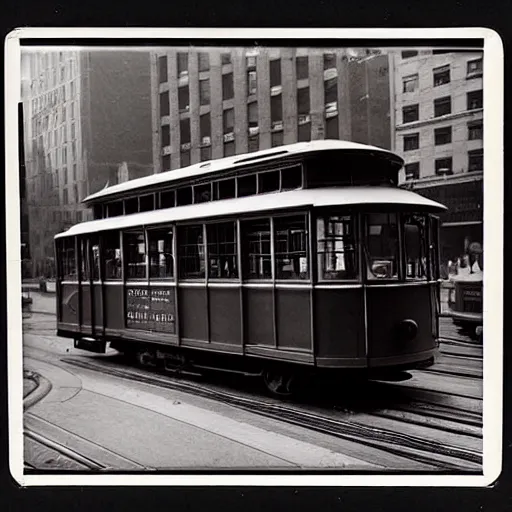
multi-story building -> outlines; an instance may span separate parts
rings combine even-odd
[[[389,148],[391,143],[388,56],[364,50],[273,48],[180,49],[175,48],[153,52],[151,61],[153,128],[153,152],[156,172],[178,168],[202,161],[269,148],[296,142],[330,138],[351,140]]]
[[[405,158],[405,167],[401,178],[404,185],[446,205],[449,210],[442,217],[441,240],[442,258],[446,260],[456,258],[465,253],[470,243],[475,242],[482,243],[483,201],[483,60],[481,52],[437,50],[424,51],[408,50],[390,54],[392,74],[394,139],[393,149]]]
[[[68,51],[64,47],[61,51],[37,50],[24,52],[22,56],[23,81],[22,86],[25,126],[24,126],[27,204],[30,229],[30,247],[34,274],[53,274],[54,235],[74,223],[90,218],[90,212],[81,204],[82,198],[110,184],[153,172],[152,155],[150,82],[149,53],[140,51]]]

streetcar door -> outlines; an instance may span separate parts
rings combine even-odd
[[[93,334],[93,330],[92,311],[93,307],[92,300],[92,283],[91,268],[89,254],[90,243],[88,237],[82,237],[78,239],[79,263],[79,309],[80,331],[85,334]]]

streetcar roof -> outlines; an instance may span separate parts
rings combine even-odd
[[[413,192],[398,188],[370,186],[345,187],[314,189],[304,189],[286,192],[262,194],[239,198],[207,202],[203,203],[157,210],[84,222],[71,227],[68,231],[56,235],[56,238],[103,231],[125,229],[138,226],[148,226],[189,220],[213,218],[272,211],[280,211],[295,208],[334,206],[377,205],[392,205],[413,206],[425,211],[440,212],[447,210],[445,206]]]
[[[128,181],[108,187],[90,195],[83,200],[84,203],[93,202],[138,189],[190,179],[227,170],[233,170],[257,163],[276,161],[293,156],[305,155],[317,152],[338,150],[343,151],[361,151],[378,153],[380,156],[384,156],[402,166],[404,161],[397,155],[385,149],[353,142],[336,140],[318,140],[308,142],[296,143],[250,153],[232,156],[199,163],[179,169],[167,171]]]

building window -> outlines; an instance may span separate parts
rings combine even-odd
[[[62,173],[64,181],[64,185],[67,185],[68,183],[68,175],[67,168],[63,166]]]
[[[297,80],[308,78],[309,74],[308,64],[309,60],[307,56],[298,56],[300,57],[296,57],[296,70]]]
[[[189,110],[189,88],[188,86],[178,87],[178,103],[179,111],[181,112],[185,112]]]
[[[237,257],[237,240],[236,225],[233,221],[224,223],[212,224],[207,225],[208,266],[208,277],[212,279],[234,279],[238,278]]]
[[[251,129],[258,126],[258,103],[255,101],[248,104],[248,125]]]
[[[327,119],[325,124],[326,126],[326,138],[329,139],[338,139],[339,137],[339,123],[338,116],[334,116],[336,117],[331,117]]]
[[[445,127],[436,129],[434,131],[435,145],[443,145],[451,143],[452,139],[452,128],[450,125],[449,127]]]
[[[77,165],[75,162],[73,165],[73,181],[77,181]]]
[[[414,162],[412,163],[406,164],[404,168],[405,172],[406,180],[419,179],[420,175],[419,174],[419,162]]]
[[[468,93],[467,94],[467,109],[470,110],[483,108],[483,92],[482,90],[478,90],[476,91],[472,91]]]
[[[210,102],[210,83],[209,79],[203,79],[205,80],[200,80],[199,85],[200,106],[201,105],[208,105]]]
[[[444,158],[438,159],[435,160],[435,171],[436,175],[450,175],[453,173],[452,164],[452,159],[453,158],[449,157],[448,158]]]
[[[279,131],[275,132],[271,132],[271,145],[272,147],[276,147],[280,146],[284,144],[284,135],[283,131]]]
[[[179,78],[188,74],[188,53],[183,52],[179,52],[178,54],[177,52],[177,70],[178,78]]]
[[[235,154],[235,142],[233,141],[228,142],[224,143],[224,152],[223,156],[225,157],[234,156]]]
[[[271,121],[272,125],[277,122],[281,122],[283,117],[282,104],[282,95],[271,96]]]
[[[199,72],[208,71],[210,67],[209,58],[209,54],[205,52],[200,52],[198,55],[198,62]]]
[[[255,152],[259,150],[259,135],[253,135],[249,137],[248,142],[248,152]]]
[[[221,53],[221,63],[222,65],[226,65],[231,63],[231,54],[227,52],[223,52],[225,53]]]
[[[170,170],[171,166],[171,159],[170,155],[163,155],[162,158],[162,171],[165,171]]]
[[[480,59],[472,60],[467,62],[467,79],[481,77],[483,73],[483,60],[481,57]]]
[[[110,280],[119,280],[122,276],[122,264],[121,253],[120,236],[119,232],[108,232],[102,235],[104,271],[105,279]]]
[[[166,125],[161,126],[161,147],[165,147],[170,145],[170,125]]]
[[[180,119],[180,142],[182,145],[185,144],[190,143],[191,139],[190,124],[190,118]]]
[[[419,118],[419,106],[420,105],[416,104],[414,105],[410,105],[402,108],[403,122],[403,123],[407,123],[417,121]]]
[[[125,259],[126,263],[127,279],[146,279],[146,248],[144,232],[142,230],[137,232],[124,232],[123,234]]]
[[[450,69],[449,65],[439,67],[433,69],[433,79],[434,87],[442,85],[450,82]]]
[[[417,56],[418,55],[418,51],[402,51],[401,54],[402,58],[405,59]]]
[[[483,171],[483,149],[476,149],[478,150],[468,151],[468,171]]]
[[[411,75],[403,78],[403,93],[408,93],[413,92],[417,90],[419,85],[419,76],[420,75],[416,74],[415,75]]]
[[[317,246],[318,268],[318,280],[350,280],[357,279],[358,273],[357,256],[355,235],[356,231],[355,224],[355,219],[350,216],[326,216],[317,219]]]
[[[212,150],[211,146],[207,146],[205,147],[201,147],[200,150],[200,160],[201,162],[208,161],[212,159]]]
[[[301,142],[307,142],[311,140],[311,124],[312,123],[308,122],[304,124],[300,124],[298,127],[298,141]]]
[[[241,221],[242,258],[243,256],[243,275],[244,279],[272,279],[271,241],[270,224],[270,219],[257,219],[259,220]]]
[[[419,133],[415,133],[408,135],[404,136],[404,151],[408,151],[415,150],[419,148]]]
[[[233,99],[234,95],[233,78],[233,73],[222,74],[222,96],[223,100]]]
[[[332,52],[328,52],[330,53],[325,53],[323,56],[323,68],[324,70],[336,68],[336,54]]]
[[[223,111],[223,132],[224,134],[231,133],[234,131],[234,110],[232,107],[231,109],[227,109]]]
[[[257,188],[257,183],[256,174],[252,174],[250,175],[244,176],[237,178],[237,185],[238,197],[244,197],[256,194]]]
[[[434,101],[434,116],[437,117],[449,114],[451,113],[451,96],[447,96],[442,98],[436,99]]]
[[[211,144],[211,139],[210,141],[211,133],[211,122],[210,113],[207,113],[200,116],[200,130],[201,144]]]
[[[249,95],[253,95],[257,93],[257,74],[255,70],[252,70],[247,72],[247,94]]]
[[[159,83],[163,83],[168,81],[167,56],[159,56],[158,59],[159,79]]]
[[[191,163],[191,159],[190,150],[182,150],[180,154],[180,164],[181,168],[190,166]]]
[[[305,214],[287,217],[278,217],[274,219],[276,276],[276,279],[289,279],[296,280],[309,279],[309,265],[307,253],[308,239],[307,223]]]
[[[270,87],[281,85],[282,81],[281,70],[281,59],[273,59],[275,60],[270,60],[269,64],[270,82]]]
[[[169,92],[167,90],[166,92],[160,93],[160,117],[167,116],[170,114]]]
[[[297,90],[297,105],[298,115],[310,114],[310,94],[309,87],[305,87]]]
[[[160,208],[164,209],[169,208],[171,208],[175,206],[175,191],[173,190],[168,190],[170,191],[161,192],[160,195]]]
[[[69,203],[68,193],[68,189],[66,188],[64,188],[63,191],[63,204],[66,205]]]
[[[147,233],[149,249],[150,275],[150,279],[159,279],[172,278],[174,274],[173,243],[173,230],[168,228],[167,229],[149,230]]]
[[[73,139],[73,141],[76,137],[76,128],[75,123],[72,123],[71,126],[71,139]],[[56,132],[53,133],[56,134]],[[64,111],[65,113],[65,110]]]
[[[468,123],[468,140],[479,140],[483,139],[483,125],[482,121],[474,121],[476,122],[472,122]]]
[[[204,279],[205,275],[205,256],[203,234],[203,225],[192,225],[188,226],[178,227],[179,267],[179,274],[181,279]]]

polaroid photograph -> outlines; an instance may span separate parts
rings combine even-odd
[[[405,486],[487,486],[500,476],[502,460],[503,49],[500,37],[490,29],[74,29],[23,28],[6,37],[6,211],[7,221],[9,453],[11,475],[20,485]]]

